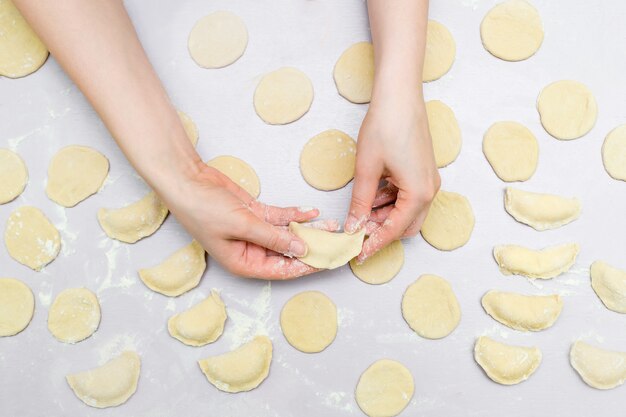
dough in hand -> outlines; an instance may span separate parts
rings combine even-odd
[[[575,243],[568,243],[544,248],[539,250],[524,247],[516,245],[505,245],[495,246],[493,252],[494,257],[501,271],[505,275],[522,275],[530,278],[551,279],[569,270],[575,262],[580,249],[579,245]]]
[[[199,132],[197,127],[194,121],[185,113],[181,111],[177,111],[179,117],[182,123],[187,136],[193,145],[196,146],[199,138]]]
[[[219,156],[207,162],[207,165],[212,167],[218,170],[247,192],[254,198],[258,198],[260,191],[260,181],[256,173],[252,167],[244,161],[233,156],[223,155],[225,156]]]
[[[359,265],[354,257],[349,264],[351,269],[355,276],[365,283],[377,285],[387,283],[398,274],[404,263],[404,247],[401,241],[397,240],[392,242]]]
[[[569,80],[562,80],[550,84],[543,89],[537,100],[537,108],[540,115],[542,125],[549,134],[558,139],[569,140],[580,138],[589,132],[595,124],[597,116],[597,103],[591,91],[582,83]]]
[[[542,359],[542,353],[537,347],[530,347],[516,346],[500,343],[486,336],[481,336],[476,340],[474,351],[474,356],[475,360],[485,372],[489,378],[498,383],[504,385],[512,385],[517,384],[526,380],[535,372],[541,363]]]
[[[48,329],[57,340],[67,343],[77,343],[89,337],[96,331],[99,326],[101,318],[101,314],[99,302],[95,294],[91,291],[85,288],[71,288],[63,291],[57,296],[49,310],[48,319]]]
[[[198,361],[199,366],[209,382],[218,389],[225,392],[234,393],[252,390],[261,384],[268,376],[272,357],[272,341],[266,336],[256,336],[253,340],[230,352]]]
[[[136,352],[130,351],[125,351],[117,357],[112,359],[101,367],[75,374],[68,375],[66,379],[69,385],[77,397],[86,404],[92,407],[99,408],[104,408],[117,406],[126,402],[136,391],[141,368],[140,357]]]
[[[204,300],[185,311],[172,316],[168,321],[168,331],[170,335],[185,344],[191,346],[202,346],[214,342],[222,335],[227,317],[225,305],[216,291],[211,290],[211,294]]]
[[[11,336],[18,334],[26,328],[30,322],[33,316],[35,306],[33,293],[27,285],[18,280],[11,278],[0,278],[0,337]]]
[[[14,200],[16,198],[22,193],[25,188],[28,181],[28,172],[26,166],[21,158],[13,151],[6,149],[0,149],[0,204],[4,204]]]
[[[362,411],[370,417],[392,417],[397,415],[404,410],[411,400],[414,393],[414,382],[413,377],[408,369],[402,363],[389,359],[382,359],[375,362],[364,371],[359,380],[355,391],[355,395],[357,403]]]
[[[289,343],[298,350],[307,353],[315,353],[320,352],[330,345],[336,337],[338,325],[337,320],[337,308],[330,298],[318,291],[306,291],[293,296],[283,307],[280,317],[281,330]]]
[[[344,51],[335,65],[333,75],[336,86],[340,95],[352,102],[358,104],[369,103],[371,99],[372,90],[374,78],[374,50],[373,45],[369,42],[359,42],[354,44]]]
[[[0,0],[0,76],[12,78],[19,78],[30,74],[34,72],[42,66],[48,57],[48,50],[22,16],[11,0]]]
[[[544,35],[541,18],[537,10],[531,4],[524,0],[509,0],[495,6],[487,13],[482,22],[480,28],[481,39],[486,50],[496,57],[508,61],[519,61],[524,60],[534,55],[541,45]]]
[[[538,331],[546,329],[552,326],[559,316],[562,310],[563,304],[561,297],[558,295],[536,296],[526,295],[510,292],[504,292],[491,290],[482,297],[481,303],[485,311],[493,318],[497,321],[513,329],[523,331]]]
[[[314,188],[325,191],[335,190],[343,187],[353,179],[356,159],[356,142],[344,132],[331,128],[311,138],[305,145],[300,156],[300,170],[306,182]]]
[[[623,384],[626,379],[626,352],[611,351],[596,347],[581,341],[576,341],[572,346],[570,352],[570,363],[586,384],[594,388],[605,390],[614,388]]]
[[[436,80],[440,78],[448,72],[454,62],[456,54],[456,45],[453,37],[449,30],[439,22],[432,20],[428,20],[427,29],[427,35],[424,60],[423,74],[422,81],[427,82]]]
[[[167,216],[168,212],[167,208],[153,190],[141,199],[124,207],[116,209],[111,209],[103,208],[99,209],[97,215],[100,225],[104,231],[110,238],[129,243],[134,243],[145,237],[152,235],[161,225]]]
[[[421,233],[424,239],[435,248],[448,251],[456,249],[466,244],[469,240],[473,230],[475,221],[472,208],[467,198],[457,193],[440,190],[435,197],[431,205],[421,229]]]
[[[568,198],[556,195],[530,192],[507,187],[505,193],[504,201],[506,211],[519,222],[530,226],[539,231],[558,228],[571,222],[578,218],[581,212],[581,202],[576,198]]]
[[[435,159],[438,168],[444,167],[452,163],[458,156],[461,150],[461,146],[462,142],[461,133],[457,120],[452,109],[442,102],[438,100],[432,100],[425,103],[430,133],[432,140]]]
[[[505,182],[525,181],[532,177],[536,170],[538,164],[539,152],[538,142],[532,132],[524,126],[516,122],[510,121],[495,122],[486,132],[483,139],[483,152],[487,160],[498,177]]]
[[[313,86],[309,78],[301,71],[295,68],[289,67],[284,67],[267,74],[261,79],[255,91],[253,99],[256,112],[261,119],[267,123],[273,125],[279,125],[291,123],[301,118],[304,114],[308,112],[313,100]]]
[[[55,259],[58,255],[61,247],[61,241],[59,232],[43,213],[42,211],[37,208],[30,206],[22,206],[12,212],[8,219],[4,237],[7,250],[10,256],[18,262],[36,271],[38,271]]]
[[[595,261],[591,266],[590,275],[591,273],[591,284],[593,289],[604,305],[610,310],[620,313],[626,313],[626,271],[614,267],[602,261]]]
[[[610,176],[615,179],[618,180],[626,181],[626,125],[621,125],[610,132],[606,137],[602,147],[602,158],[605,169]]]
[[[221,68],[230,65],[239,59],[243,54],[247,46],[248,40],[248,34],[246,26],[241,18],[229,11],[217,11],[202,18],[196,22],[190,33],[188,41],[188,49],[193,60],[200,66],[204,68]]]
[[[162,262],[154,267],[141,269],[138,272],[140,278],[145,285],[152,290],[167,296],[178,296],[196,287],[197,287],[206,268],[206,255],[205,251],[197,241],[193,240],[191,243],[176,251]]]
[[[365,234],[365,229],[363,228],[358,232],[353,234],[343,233],[336,233],[310,227],[292,221],[289,225],[289,231],[304,241],[307,245],[308,249],[307,254],[299,259],[306,264],[321,269],[334,269],[346,264],[361,252],[363,242]]]
[[[402,299],[402,314],[406,322],[418,335],[430,339],[438,339],[448,336],[458,325],[461,318],[460,306],[450,284],[444,279],[435,275],[422,275],[406,289]]]
[[[109,161],[103,154],[91,148],[85,146],[71,145],[63,148],[53,156],[48,169],[48,178],[46,188],[46,193],[51,200],[64,207],[72,207],[92,195],[98,192],[107,177],[109,170]]]

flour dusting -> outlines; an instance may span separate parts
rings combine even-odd
[[[268,335],[271,327],[270,320],[272,315],[271,300],[271,283],[268,282],[261,290],[259,294],[250,302],[246,300],[233,298],[232,294],[229,294],[229,298],[236,303],[242,306],[241,310],[227,306],[228,319],[231,323],[230,328],[227,333],[230,341],[230,347],[233,349],[252,339],[255,335]],[[228,305],[233,303],[226,303]]]

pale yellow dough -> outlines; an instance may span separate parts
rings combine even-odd
[[[539,331],[551,327],[558,318],[562,310],[563,304],[561,297],[558,295],[536,296],[526,295],[510,292],[504,292],[492,290],[483,295],[481,302],[484,309],[489,315],[497,321],[513,329],[524,331]]]
[[[193,60],[200,66],[206,68],[221,68],[230,65],[239,59],[243,54],[247,46],[248,40],[248,34],[246,26],[241,18],[229,11],[217,11],[202,18],[196,22],[190,33],[188,41],[188,49]]]
[[[19,78],[30,74],[34,72],[42,66],[48,57],[48,51],[45,46],[25,20],[11,0],[0,0],[0,76],[5,76],[11,78]]]
[[[498,177],[505,182],[525,181],[532,177],[536,170],[538,164],[539,152],[539,146],[537,140],[531,131],[524,126],[516,122],[510,121],[495,122],[486,132],[483,139],[482,149],[487,160]]]
[[[223,332],[225,322],[227,318],[226,308],[219,295],[214,289],[206,299],[187,310],[171,317],[168,321],[168,331],[170,335],[185,344],[191,346],[202,346],[214,342],[220,337]]]
[[[177,112],[182,123],[187,136],[193,145],[196,146],[198,142],[199,136],[199,132],[197,127],[194,121],[185,113],[181,111],[177,111]]]
[[[586,384],[594,388],[604,390],[611,389],[621,385],[626,381],[626,352],[612,351],[596,347],[581,341],[576,341],[572,346],[570,352],[570,363]]]
[[[295,68],[289,67],[284,67],[267,74],[260,81],[255,91],[253,99],[255,109],[260,118],[267,123],[273,125],[279,125],[291,123],[301,118],[309,109],[313,100],[313,86],[309,78],[301,71]]]
[[[91,407],[100,408],[114,407],[125,403],[136,391],[141,367],[140,356],[134,351],[125,351],[102,366],[91,370],[69,375],[65,378],[69,385],[79,399]]]
[[[452,288],[446,280],[436,275],[422,275],[407,288],[403,296],[401,305],[403,317],[408,324],[418,335],[430,339],[438,339],[448,336],[459,324],[461,317],[460,306]]]
[[[390,359],[382,359],[375,362],[364,371],[360,378],[356,387],[355,394],[357,403],[363,412],[370,417],[392,417],[397,415],[403,411],[412,399],[414,392],[414,382],[413,377],[409,370],[401,363]]]
[[[306,291],[293,296],[283,307],[280,317],[281,330],[289,343],[298,350],[307,353],[315,353],[320,352],[330,345],[336,337],[338,325],[337,318],[337,309],[333,301],[324,294],[317,291]]]
[[[24,190],[28,181],[28,171],[22,159],[13,151],[6,149],[0,149],[0,204],[8,203],[18,197]]]
[[[223,155],[225,156],[219,156],[207,162],[207,165],[212,167],[218,170],[228,177],[229,179],[249,193],[253,198],[258,198],[260,191],[260,181],[256,173],[252,167],[244,161],[233,156]]]
[[[581,210],[581,202],[576,198],[569,198],[551,194],[535,193],[507,187],[504,198],[505,208],[508,213],[519,222],[530,226],[539,231],[558,228],[575,220],[580,216]]]
[[[579,245],[575,243],[569,243],[567,244],[557,245],[538,250],[515,245],[502,245],[494,247],[493,252],[494,257],[501,271],[505,275],[521,275],[531,278],[548,279],[553,278],[569,270],[575,262],[580,249]]]
[[[610,310],[620,313],[626,314],[626,270],[622,270],[614,267],[602,261],[595,261],[591,266],[590,275],[591,273],[591,284],[593,289],[604,305]]]
[[[432,140],[436,164],[439,169],[452,163],[458,156],[461,150],[462,141],[460,128],[458,122],[452,109],[442,102],[438,100],[432,100],[425,103],[430,133]]]
[[[21,332],[27,327],[33,317],[35,305],[33,293],[27,285],[16,279],[10,278],[0,278],[0,337],[12,336]]]
[[[352,102],[358,104],[369,103],[371,99],[372,90],[374,78],[374,50],[373,45],[369,42],[359,42],[354,44],[344,51],[335,65],[333,75],[336,86],[340,95]]]
[[[85,288],[74,288],[67,289],[58,294],[49,310],[48,319],[48,329],[57,340],[67,343],[77,343],[91,336],[97,329],[100,323],[101,318],[101,314],[99,302],[95,294],[91,291]]]
[[[428,82],[436,80],[440,78],[448,72],[454,62],[456,54],[456,45],[453,37],[449,30],[442,24],[433,20],[429,20],[427,26],[427,36],[424,60],[423,74],[422,78],[424,82]]]
[[[569,80],[561,80],[548,85],[541,92],[537,101],[537,108],[540,115],[542,125],[549,134],[558,139],[569,140],[580,138],[589,132],[595,124],[597,116],[597,103],[591,91],[582,83]]]
[[[621,125],[610,132],[605,139],[602,148],[602,158],[605,169],[610,176],[615,179],[618,180],[626,181],[626,125]]]
[[[472,208],[467,198],[457,193],[440,190],[435,197],[431,205],[421,229],[421,233],[424,239],[435,248],[448,251],[456,249],[466,244],[469,240],[473,230],[475,221]]]
[[[300,156],[300,170],[306,182],[316,189],[327,191],[335,190],[343,187],[353,179],[356,159],[356,142],[344,132],[331,128],[311,138],[305,145]]]
[[[394,241],[360,264],[353,258],[349,264],[351,269],[355,276],[365,283],[377,285],[387,283],[398,274],[404,263],[404,247],[401,240]]]
[[[178,296],[196,287],[199,283],[206,268],[206,256],[205,251],[197,241],[193,240],[191,243],[181,248],[172,254],[162,262],[154,267],[141,269],[138,272],[140,278],[145,285],[152,290],[167,296]]]
[[[198,361],[199,366],[209,382],[218,389],[225,392],[234,393],[252,390],[261,384],[268,376],[272,357],[272,341],[266,336],[256,336],[253,340],[230,352]]]
[[[364,228],[360,231],[354,234],[342,233],[335,233],[303,225],[292,221],[289,225],[289,230],[304,241],[308,247],[307,254],[299,259],[303,262],[316,268],[325,269],[334,269],[346,264],[361,252],[363,242],[365,234]]]
[[[543,41],[544,33],[541,18],[537,10],[531,4],[524,0],[508,0],[493,7],[486,15],[481,24],[480,31],[482,42],[486,50],[496,57],[508,61],[519,61],[527,59],[536,53]]]
[[[504,344],[485,336],[482,336],[477,339],[474,349],[474,356],[475,360],[485,372],[489,378],[498,383],[504,385],[512,385],[517,384],[526,380],[535,372],[541,363],[542,359],[542,353],[537,347],[527,347]]]
[[[58,256],[61,246],[61,239],[58,231],[40,209],[30,206],[22,206],[12,212],[8,219],[4,235],[5,244],[10,256],[20,263],[36,271],[40,270]]]

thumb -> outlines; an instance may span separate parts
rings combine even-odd
[[[371,166],[366,166],[365,162],[360,162],[357,157],[357,163],[355,172],[355,176],[350,208],[344,227],[345,231],[349,233],[354,233],[360,230],[366,223],[370,215],[382,173],[382,169],[377,167],[373,169]]]
[[[251,217],[251,222],[244,236],[238,236],[240,239],[251,242],[260,246],[288,256],[302,257],[306,255],[307,251],[307,246],[302,240],[283,228],[277,227],[263,221],[255,217]]]

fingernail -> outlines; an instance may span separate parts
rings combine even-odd
[[[298,211],[302,212],[300,213],[306,213],[315,210],[315,208],[310,206],[305,206],[303,207],[298,207]]]
[[[299,240],[292,240],[289,245],[289,253],[292,254],[297,257],[303,257],[305,256],[307,252],[307,248],[305,244],[301,241]]]

